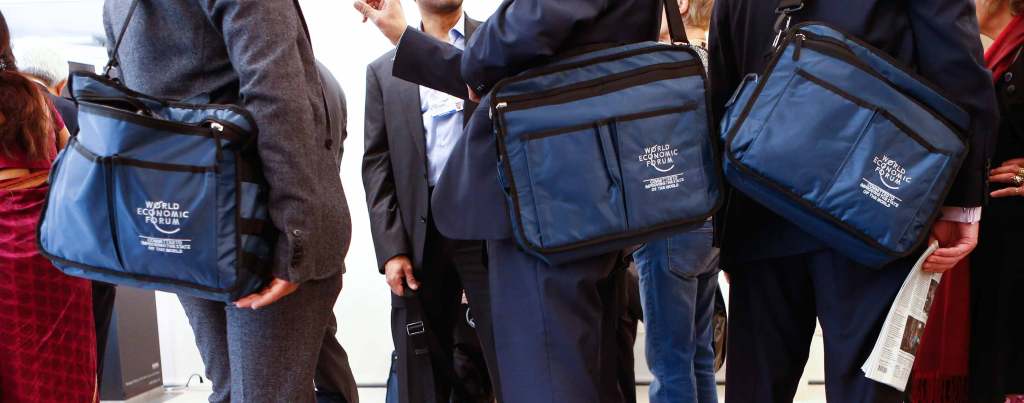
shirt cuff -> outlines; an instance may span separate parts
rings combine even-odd
[[[946,221],[950,221],[964,223],[974,223],[981,221],[982,207],[973,207],[969,208],[959,207],[943,207],[941,210],[941,215],[940,219]]]

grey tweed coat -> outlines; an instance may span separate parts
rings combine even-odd
[[[270,191],[269,205],[271,220],[281,232],[274,253],[273,276],[295,282],[326,278],[344,270],[344,255],[351,237],[351,224],[337,164],[341,143],[340,130],[329,130],[323,95],[311,46],[294,0],[142,0],[130,24],[120,51],[120,69],[123,81],[131,89],[154,96],[181,99],[208,96],[218,103],[234,103],[250,111],[259,125],[258,145]],[[126,17],[131,0],[106,0],[104,7],[104,23],[110,51]]]

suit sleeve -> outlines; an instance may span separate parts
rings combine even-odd
[[[716,1],[713,11],[709,37],[709,78],[712,90],[712,112],[716,122],[722,121],[725,111],[725,106],[738,86],[741,79],[740,64],[735,52],[738,50],[733,41],[728,6],[729,1]]]
[[[317,230],[316,211],[325,207],[317,202],[318,176],[325,173],[316,172],[315,165],[301,162],[318,153],[314,105],[307,95],[312,92],[307,74],[317,66],[303,62],[311,59],[311,51],[296,9],[292,1],[280,0],[240,1],[234,0],[208,0],[202,2],[209,20],[222,34],[230,60],[240,80],[241,105],[253,114],[259,128],[258,147],[269,186],[269,214],[274,224],[282,233],[275,246],[272,273],[275,277],[299,283],[310,279],[315,270],[310,259],[303,259],[302,239]]]
[[[393,68],[393,76],[415,84],[441,91],[461,99],[468,99],[467,87],[460,74],[460,68],[463,52],[459,49],[452,45],[438,40],[412,27],[408,27],[397,47]]]
[[[370,218],[370,226],[378,263],[378,269],[382,272],[385,263],[393,257],[401,255],[409,255],[409,241],[402,220],[394,182],[383,104],[383,99],[379,81],[371,64],[367,70],[366,97],[365,101],[364,150],[362,175]]]
[[[505,0],[487,21],[478,28],[462,56],[461,75],[466,82],[478,95],[483,96],[501,79],[517,74],[560,51],[565,41],[578,27],[596,19],[606,7],[607,0]]]
[[[988,166],[996,134],[998,111],[991,74],[984,65],[979,30],[973,3],[968,0],[911,0],[908,7],[915,39],[918,69],[923,76],[938,85],[971,116],[971,123],[967,131],[969,152],[945,204],[949,206],[974,207],[982,205],[987,197]]]

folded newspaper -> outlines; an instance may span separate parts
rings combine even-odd
[[[938,248],[938,242],[933,242],[916,263],[901,288],[887,316],[875,345],[869,357],[861,368],[868,378],[895,388],[901,391],[905,391],[924,331],[930,309],[942,277],[942,273],[929,273],[922,271],[923,262]]]

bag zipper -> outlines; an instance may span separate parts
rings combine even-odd
[[[926,105],[916,97],[903,90],[862,60],[845,44],[836,39],[801,30],[795,34],[796,45],[793,57],[793,61],[798,61],[801,53],[801,49],[805,46],[843,61],[871,75],[906,97],[931,114],[964,141],[965,137],[961,132],[967,128],[962,129],[947,118],[939,114],[931,107]],[[889,64],[905,73],[909,76],[930,89],[945,100],[950,100],[942,92],[916,73],[902,67],[900,63],[887,54],[875,51],[867,45],[860,42],[854,38],[850,38],[863,46],[874,54],[884,58]],[[949,103],[959,108],[954,103]]]
[[[597,96],[671,78],[686,77],[704,71],[698,62],[690,61],[659,64],[596,79],[556,88],[536,93],[510,97],[497,103],[495,109],[499,111],[509,111],[527,109],[543,106],[560,104]]]

